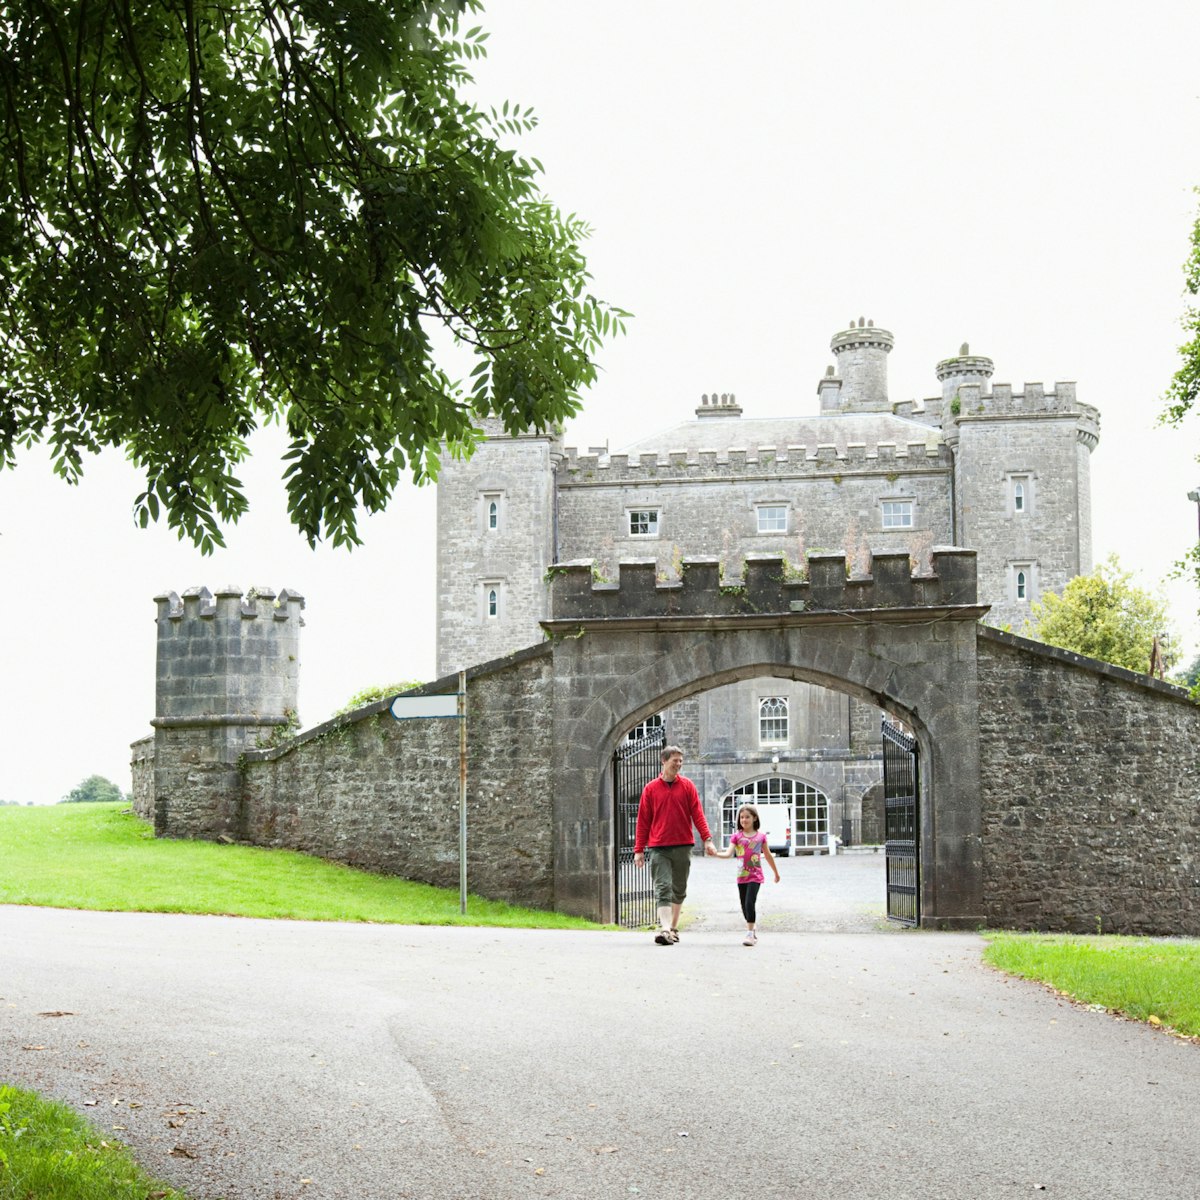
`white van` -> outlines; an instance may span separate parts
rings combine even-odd
[[[773,855],[790,856],[792,848],[793,826],[793,810],[790,804],[760,803],[755,804],[760,818],[760,827],[767,837],[767,844]]]

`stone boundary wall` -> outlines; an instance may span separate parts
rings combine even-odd
[[[295,850],[369,870],[454,889],[459,886],[459,726],[455,719],[394,720],[387,701],[379,701],[319,725],[276,748],[248,750],[242,754],[236,826],[228,836],[252,845]],[[554,905],[551,655],[549,646],[538,646],[468,671],[468,777],[467,800],[468,890],[491,899],[551,910]],[[137,787],[137,773],[152,779],[153,740],[135,743],[135,809],[144,819],[154,819],[150,787]],[[456,675],[415,690],[414,694],[455,692]]]
[[[781,555],[747,555],[742,578],[721,580],[718,558],[684,558],[679,581],[659,581],[654,559],[621,560],[617,584],[594,581],[592,560],[558,564],[551,571],[551,611],[553,621],[662,616],[730,616],[973,605],[976,600],[975,551],[935,546],[932,555],[933,574],[914,574],[908,552],[873,554],[869,577],[848,578],[845,554],[808,553],[804,578],[791,578]]]
[[[1077,932],[1200,936],[1200,710],[1181,689],[1122,669],[982,626],[977,637],[985,916],[995,926]]]
[[[153,821],[154,811],[154,735],[149,735],[131,744],[131,785],[132,807],[137,816],[146,821]]]

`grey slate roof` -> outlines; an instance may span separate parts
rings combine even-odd
[[[622,446],[612,448],[611,452],[635,454],[712,451],[723,453],[733,449],[753,450],[762,447],[805,446],[811,454],[818,445],[833,445],[843,452],[848,444],[865,444],[869,452],[881,442],[905,446],[911,442],[941,443],[941,430],[918,421],[882,412],[824,414],[804,417],[776,418],[715,417],[693,419]]]

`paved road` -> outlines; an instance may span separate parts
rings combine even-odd
[[[886,883],[884,854],[856,852],[852,854],[776,857],[782,881],[776,886],[768,869],[758,902],[759,937],[767,938],[778,932],[899,932],[886,919]],[[689,881],[689,895],[683,916],[685,927],[703,931],[742,933],[745,927],[740,911],[736,883],[737,866],[730,860],[696,857]]]
[[[876,1200],[996,1200],[1043,1195],[1066,1200],[1193,1200],[1200,1171],[1200,1047],[1069,1004],[1033,985],[1004,978],[979,965],[980,940],[971,934],[773,932],[752,950],[721,930],[690,929],[677,947],[655,947],[646,933],[575,933],[317,924],[200,917],[88,913],[0,907],[0,1076],[66,1100],[133,1145],[146,1165],[203,1200],[514,1200],[532,1197],[711,1200],[825,1197]]]

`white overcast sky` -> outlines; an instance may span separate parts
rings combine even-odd
[[[1113,550],[1144,586],[1157,587],[1197,535],[1197,511],[1185,494],[1200,482],[1198,423],[1178,432],[1156,426],[1161,397],[1177,364],[1185,261],[1200,181],[1200,4],[1191,3],[959,2],[718,2],[714,0],[495,0],[479,20],[491,31],[489,59],[475,69],[480,96],[533,105],[541,125],[519,148],[544,162],[548,195],[593,225],[588,251],[597,293],[637,314],[628,335],[603,351],[602,377],[568,431],[568,445],[617,445],[689,417],[702,392],[735,392],[748,417],[813,413],[833,334],[861,315],[894,332],[889,394],[897,400],[938,394],[934,365],[964,343],[996,360],[995,382],[1072,380],[1102,415],[1102,440],[1092,459],[1096,561]],[[229,534],[229,549],[206,560],[163,528],[136,530],[129,514],[141,483],[117,453],[95,461],[77,489],[51,476],[44,451],[26,452],[16,472],[0,474],[0,799],[53,803],[92,772],[129,787],[128,743],[148,732],[154,706],[154,594],[198,585],[291,588],[308,598],[301,649],[301,721],[315,725],[361,687],[432,675],[434,664],[434,492],[406,489],[383,517],[365,522],[359,550],[311,552],[286,521],[278,460],[267,446],[241,474],[252,487],[252,514]],[[1173,618],[1189,654],[1197,648],[1195,589],[1181,581],[1167,587]]]

